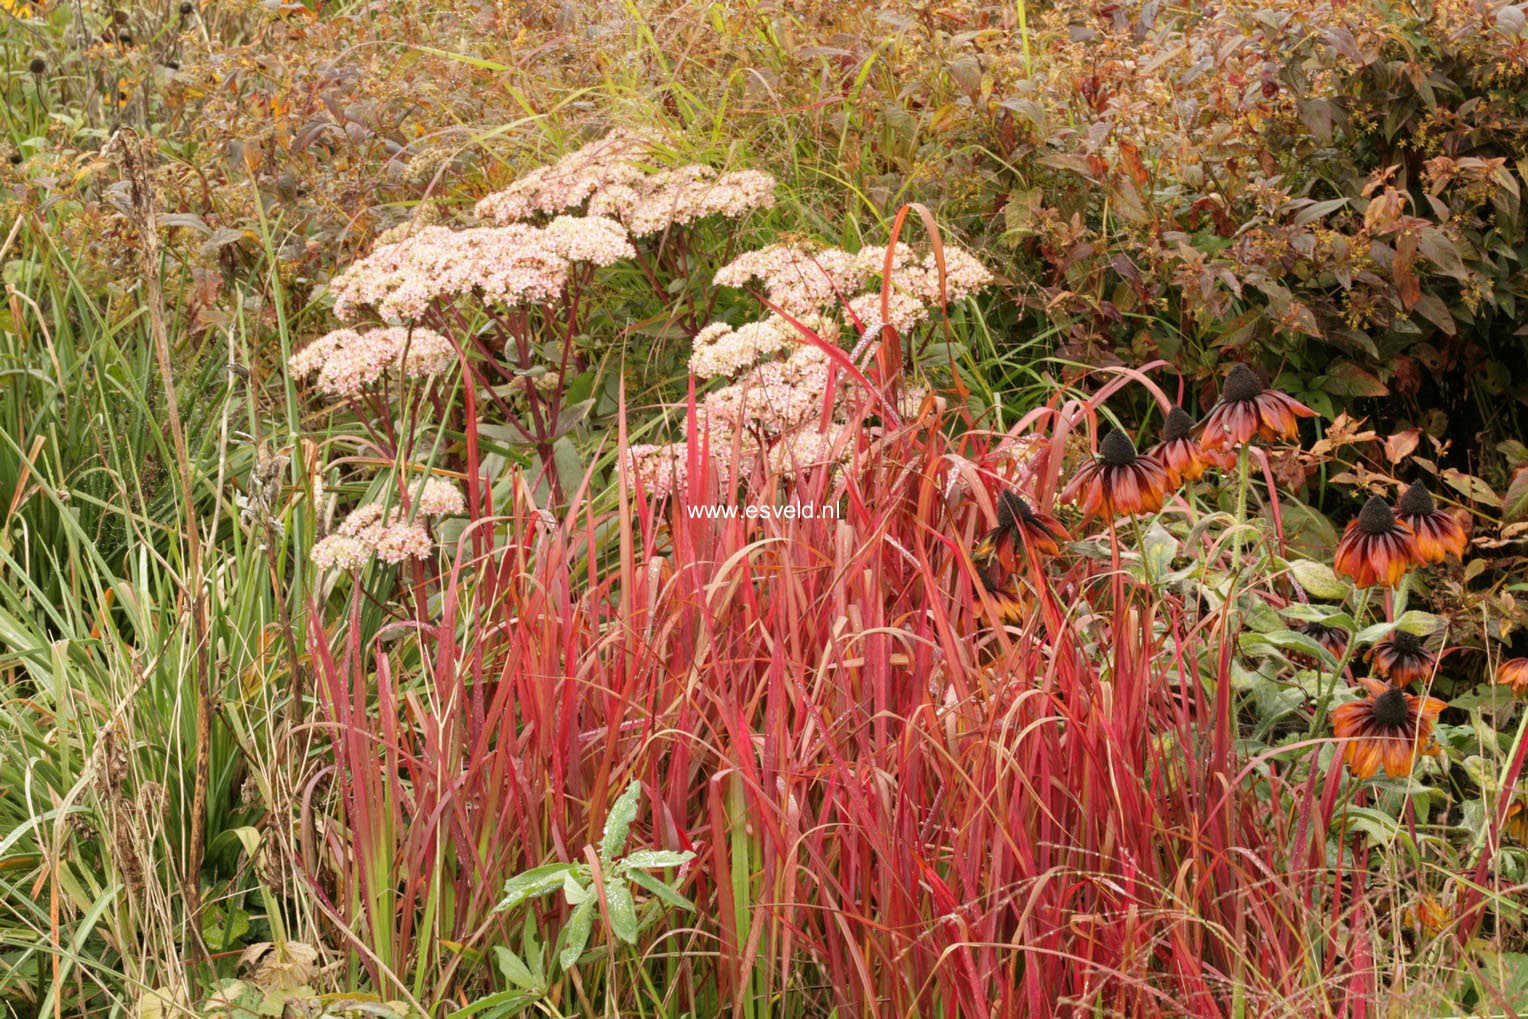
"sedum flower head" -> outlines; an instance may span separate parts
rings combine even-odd
[[[461,491],[455,484],[442,478],[432,477],[425,480],[415,496],[415,504],[418,515],[426,517],[453,516],[464,514],[467,510],[465,500]]]
[[[445,337],[430,330],[418,328],[388,327],[363,331],[339,329],[325,335],[288,358],[288,369],[299,378],[316,377],[315,386],[321,393],[334,398],[351,398],[391,373],[417,379],[427,379],[443,373],[456,362],[455,348]]]

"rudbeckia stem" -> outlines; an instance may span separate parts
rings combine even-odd
[[[1237,498],[1233,538],[1231,567],[1233,572],[1240,572],[1243,543],[1243,528],[1246,524],[1250,467],[1250,444],[1243,442],[1238,451],[1237,469],[1238,477]]]
[[[1311,731],[1318,734],[1324,729],[1330,709],[1330,704],[1336,686],[1356,652],[1357,632],[1362,629],[1362,621],[1371,596],[1371,588],[1361,588],[1359,592],[1359,598],[1354,613],[1355,629],[1353,636],[1345,644],[1343,651],[1331,676],[1325,684],[1318,698],[1316,714]]]

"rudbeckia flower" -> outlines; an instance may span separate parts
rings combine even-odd
[[[1069,536],[1056,519],[1046,514],[1035,511],[1018,493],[1005,491],[997,499],[997,526],[985,535],[973,551],[973,558],[980,567],[993,569],[1000,568],[1005,575],[1020,568],[1021,549],[1027,548],[1037,555],[1056,556],[1060,550],[1060,543],[1069,540]]]
[[[1166,468],[1171,488],[1177,488],[1185,481],[1198,480],[1212,463],[1211,459],[1192,437],[1194,422],[1191,416],[1179,406],[1174,406],[1167,414],[1162,431],[1162,442],[1148,454]]]
[[[1245,364],[1238,363],[1229,372],[1217,403],[1206,416],[1201,444],[1206,451],[1223,450],[1246,444],[1256,435],[1266,442],[1294,439],[1298,434],[1297,418],[1315,416],[1315,412],[1283,392],[1265,388],[1255,371]]]
[[[1410,774],[1418,751],[1430,752],[1434,724],[1446,704],[1436,698],[1415,696],[1377,680],[1367,677],[1359,681],[1368,689],[1368,696],[1339,706],[1332,714],[1334,734],[1345,742],[1344,754],[1347,765],[1358,779],[1369,779],[1382,766],[1389,777],[1400,777]]]
[[[1076,494],[1077,502],[1087,517],[1101,516],[1114,517],[1154,512],[1161,509],[1171,486],[1166,467],[1153,458],[1139,456],[1132,441],[1123,432],[1114,431],[1106,435],[1099,447],[1099,456],[1081,467],[1069,489]]]
[[[1028,615],[1034,603],[1029,590],[1017,575],[1000,576],[997,570],[978,570],[977,576],[983,592],[994,601],[999,618],[1006,623],[1021,623]]]
[[[1453,516],[1438,509],[1432,496],[1424,484],[1419,481],[1410,486],[1399,499],[1395,507],[1396,518],[1413,530],[1419,557],[1424,563],[1440,563],[1450,554],[1462,558],[1467,542],[1464,526]]]
[[[1351,577],[1360,588],[1380,584],[1393,587],[1409,568],[1419,561],[1413,532],[1404,524],[1397,521],[1389,506],[1382,497],[1374,496],[1366,503],[1358,515],[1347,527],[1337,546],[1333,564],[1336,572]]]
[[[1497,669],[1495,679],[1498,684],[1509,686],[1516,696],[1528,696],[1528,657],[1519,657],[1503,662]]]
[[[1403,630],[1395,630],[1378,642],[1365,653],[1365,659],[1371,663],[1374,674],[1389,681],[1399,687],[1406,687],[1431,675],[1438,657],[1426,647],[1422,639],[1416,635]]]
[[[1347,632],[1339,627],[1328,626],[1314,621],[1298,624],[1296,631],[1310,638],[1327,650],[1335,657],[1340,659],[1347,645],[1348,637]]]
[[[1507,838],[1520,845],[1528,846],[1528,801],[1517,797],[1508,807],[1502,830]]]

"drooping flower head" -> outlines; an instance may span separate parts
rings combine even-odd
[[[1206,451],[1225,450],[1246,444],[1255,436],[1266,442],[1295,439],[1298,435],[1297,417],[1315,417],[1315,412],[1283,392],[1265,388],[1255,371],[1246,364],[1238,363],[1229,372],[1218,402],[1205,417],[1202,445]]]
[[[1309,637],[1332,654],[1336,658],[1340,659],[1346,648],[1348,640],[1348,633],[1340,627],[1329,626],[1315,621],[1306,621],[1296,626],[1296,631]]]
[[[1054,517],[1034,510],[1026,500],[1016,492],[1004,491],[998,496],[996,526],[984,536],[973,551],[973,559],[978,567],[989,573],[994,581],[987,587],[997,586],[996,579],[1015,572],[1021,567],[1021,557],[1025,548],[1036,555],[1054,556],[1059,554],[1061,542],[1069,540],[1068,534]]]
[[[1397,519],[1413,530],[1419,559],[1425,563],[1441,563],[1449,554],[1462,558],[1468,539],[1464,528],[1458,519],[1438,508],[1431,494],[1422,481],[1410,485],[1397,502],[1395,512]]]
[[[1369,779],[1382,766],[1389,777],[1410,775],[1418,751],[1430,752],[1434,724],[1446,704],[1436,698],[1415,696],[1377,680],[1366,677],[1360,680],[1368,692],[1367,696],[1340,706],[1333,711],[1334,735],[1345,742],[1344,755],[1347,765],[1358,779]]]
[[[1171,485],[1166,468],[1154,459],[1139,456],[1131,439],[1123,432],[1116,430],[1106,435],[1099,445],[1099,455],[1082,466],[1069,488],[1086,517],[1105,516],[1109,518],[1155,512],[1161,509]]]
[[[1396,629],[1365,652],[1365,659],[1370,663],[1375,675],[1388,680],[1397,687],[1407,687],[1430,676],[1437,664],[1437,656],[1427,648],[1421,637],[1407,631]]]
[[[1509,686],[1516,696],[1528,696],[1528,657],[1518,657],[1506,661],[1500,664],[1495,675],[1495,679],[1498,684]]]
[[[1161,435],[1162,440],[1150,453],[1167,471],[1171,488],[1178,488],[1185,481],[1198,480],[1212,463],[1210,458],[1193,437],[1194,420],[1182,407],[1174,405],[1166,416]]]
[[[1380,584],[1393,587],[1409,568],[1418,562],[1414,535],[1409,527],[1397,521],[1390,507],[1382,497],[1374,496],[1364,506],[1358,515],[1347,527],[1337,546],[1334,561],[1335,571],[1351,578],[1360,588]]]

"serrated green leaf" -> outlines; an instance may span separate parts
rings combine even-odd
[[[549,894],[562,887],[565,877],[569,872],[572,865],[564,863],[553,863],[534,868],[508,879],[505,884],[503,895],[495,910],[500,911],[511,909],[531,899]]]

